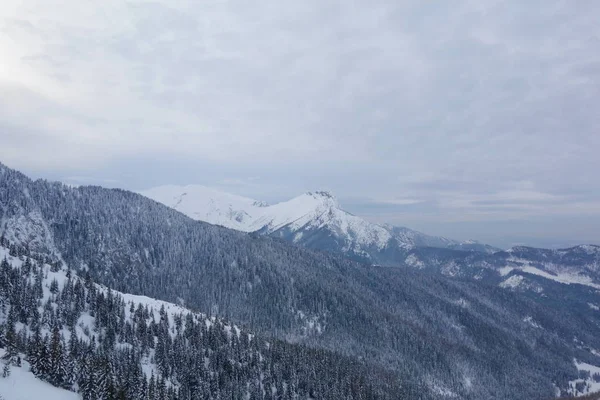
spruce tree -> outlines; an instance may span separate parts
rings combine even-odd
[[[63,343],[61,335],[58,327],[54,327],[52,333],[49,350],[50,362],[50,378],[49,382],[55,386],[60,387],[69,388],[70,384],[68,376]]]

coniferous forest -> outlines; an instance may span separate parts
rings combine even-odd
[[[373,368],[327,351],[287,344],[279,340],[265,341],[220,320],[172,306],[178,311],[167,312],[164,304],[158,309],[143,301],[127,301],[118,293],[95,284],[89,277],[82,279],[57,264],[49,265],[29,257],[26,251],[10,245],[4,240],[2,244],[13,250],[0,264],[0,307],[8,315],[0,330],[0,348],[5,349],[4,362],[7,369],[22,364],[21,355],[25,355],[34,375],[55,386],[79,392],[84,399],[96,400],[129,399],[284,399],[307,398],[340,399],[368,399],[397,398],[404,390],[389,372]]]

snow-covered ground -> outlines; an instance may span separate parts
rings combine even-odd
[[[21,367],[10,366],[10,376],[6,377],[0,376],[0,395],[3,400],[80,400],[81,398],[78,394],[62,389],[57,388],[35,377],[30,371],[29,363],[23,361]],[[4,355],[5,351],[0,349],[0,358]],[[4,367],[4,363],[0,361],[0,371]]]
[[[500,287],[505,288],[509,288],[514,289],[518,287],[523,283],[524,279],[524,277],[519,275],[513,275],[504,281],[499,284]]]
[[[501,288],[514,290],[518,289],[525,290],[529,290],[539,294],[544,292],[543,287],[521,275],[515,274],[502,281],[499,285]]]
[[[139,192],[143,195],[177,210],[194,219],[246,232],[250,232],[257,216],[261,215],[260,209],[268,205],[256,200],[224,192],[200,185],[190,185],[184,186],[166,185]]]
[[[537,275],[550,280],[565,284],[577,284],[584,285],[600,289],[600,285],[593,282],[592,278],[589,277],[580,273],[575,273],[566,271],[553,273],[549,273],[529,264],[528,260],[516,259],[510,259],[511,262],[523,265],[519,267],[511,266],[507,266],[499,270],[500,274],[504,277],[514,270],[519,270],[533,275]],[[514,280],[510,281],[508,280],[504,282],[505,285],[510,286],[519,283]]]
[[[584,371],[589,373],[590,377],[586,379],[579,379],[569,382],[570,390],[570,394],[577,397],[586,395],[590,393],[600,392],[600,380],[596,381],[593,377],[594,374],[600,374],[600,367],[581,362],[574,360],[575,365],[579,371]],[[578,387],[583,387],[583,390],[577,390]]]

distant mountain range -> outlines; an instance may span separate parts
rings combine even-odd
[[[337,253],[358,261],[381,266],[403,266],[433,271],[451,277],[485,280],[511,290],[527,289],[538,290],[540,286],[526,283],[531,276],[565,284],[578,284],[600,289],[600,247],[592,245],[581,245],[566,249],[541,249],[523,246],[514,247],[505,251],[495,247],[472,240],[463,242],[443,237],[432,236],[404,227],[375,224],[342,209],[337,200],[331,193],[323,191],[309,192],[287,201],[271,205],[266,202],[235,195],[199,185],[176,186],[169,185],[154,188],[140,193],[195,219],[245,232],[252,232],[277,238],[309,248]]]
[[[407,251],[421,247],[433,247],[493,254],[501,250],[497,248],[471,240],[463,242],[442,237],[432,236],[403,227],[375,224],[342,209],[337,200],[331,193],[323,191],[308,192],[290,200],[272,205],[256,200],[223,192],[200,185],[177,186],[167,185],[140,192],[144,195],[179,211],[194,219],[245,232],[255,232],[268,235],[311,248],[341,253],[351,258],[375,264],[396,265],[404,261]]]

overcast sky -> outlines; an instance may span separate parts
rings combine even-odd
[[[375,221],[385,221],[460,239],[475,238],[505,247],[518,243],[558,247],[579,242],[600,242],[600,0],[421,1],[383,0],[253,0],[158,0],[154,1],[90,0],[4,0],[0,4],[0,161],[31,175],[80,184],[94,184],[138,190],[169,183],[179,184],[198,183],[273,202],[291,197],[307,190],[326,189],[335,193],[345,209]]]

